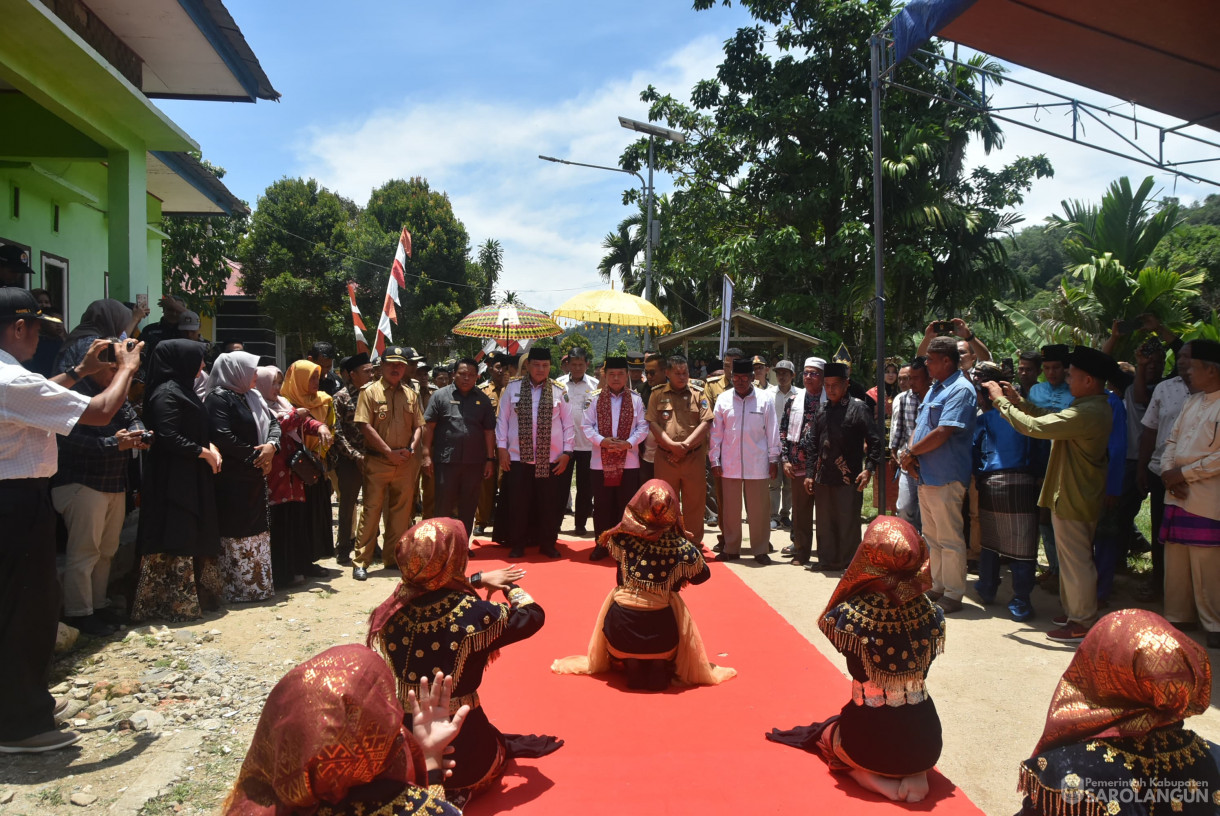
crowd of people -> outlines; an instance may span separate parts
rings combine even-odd
[[[543,756],[563,744],[553,737],[501,734],[477,699],[485,669],[499,648],[534,634],[546,620],[540,605],[516,583],[524,573],[515,566],[466,576],[469,551],[488,530],[513,561],[534,545],[553,559],[567,509],[576,535],[594,533],[590,559],[614,558],[617,577],[598,616],[587,654],[555,661],[558,674],[623,670],[630,691],[724,682],[736,672],[712,664],[679,593],[712,577],[703,549],[708,526],[720,528],[716,562],[741,559],[746,524],[753,561],[770,565],[773,531],[791,530],[784,556],[811,571],[845,571],[819,623],[848,661],[854,696],[835,718],[770,737],[815,751],[867,789],[896,800],[920,801],[940,749],[939,720],[922,683],[945,638],[945,617],[961,610],[973,559],[979,601],[995,602],[1003,565],[1012,570],[1011,616],[1031,620],[1033,586],[1058,591],[1065,611],[1047,637],[1083,645],[1052,703],[1046,734],[1021,776],[1027,814],[1058,812],[1047,764],[1079,761],[1079,745],[1148,754],[1147,777],[1164,773],[1154,757],[1190,748],[1202,779],[1216,769],[1180,720],[1206,706],[1211,673],[1206,652],[1178,632],[1203,626],[1208,648],[1220,646],[1220,342],[1181,342],[1152,319],[1127,371],[1112,356],[1121,326],[1103,350],[1052,345],[999,364],[963,321],[935,322],[911,362],[886,361],[883,392],[852,380],[850,360],[810,357],[797,366],[729,349],[721,365],[694,379],[687,358],[653,352],[605,359],[595,372],[579,346],[565,355],[556,380],[547,347],[433,366],[411,347],[390,346],[375,364],[364,353],[340,359],[327,342],[281,371],[235,344],[213,349],[198,339],[198,318],[168,299],[165,318],[139,333],[141,310],[109,299],[91,303],[71,334],[25,289],[0,286],[0,517],[12,532],[0,552],[0,648],[16,658],[0,689],[0,752],[54,751],[80,738],[55,726],[56,703],[44,683],[58,619],[103,637],[121,623],[193,620],[222,605],[261,601],[328,571],[318,562],[333,557],[363,581],[376,562],[402,572],[401,584],[370,618],[368,646],[331,649],[290,673],[273,693],[228,806],[230,813],[308,812],[346,802],[443,813],[489,788],[513,756]],[[291,777],[267,775],[278,744],[368,746],[366,726],[397,747],[324,793],[300,788],[315,757],[302,749]],[[1133,523],[1144,497],[1151,497],[1153,578],[1145,597],[1164,599],[1164,617],[1129,609],[1098,619],[1129,556],[1142,546]],[[133,494],[139,494],[136,564],[118,610],[110,599],[110,567]],[[291,696],[333,670],[345,680],[322,683],[316,717],[290,717]],[[892,512],[861,532],[862,495],[868,484],[884,484]],[[1159,712],[1114,727],[1076,714],[1081,706]],[[1139,650],[1171,651],[1179,686],[1167,703],[1155,659]],[[1101,657],[1127,651],[1132,677],[1097,681]],[[47,377],[27,366],[48,335],[61,339]],[[902,665],[879,650],[881,632],[907,639]],[[67,531],[62,582],[55,564],[57,518]],[[369,719],[327,716],[356,700]],[[504,592],[504,604],[480,600],[475,588]],[[1178,376],[1163,379],[1168,347]]]

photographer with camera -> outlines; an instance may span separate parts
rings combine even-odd
[[[50,380],[24,369],[19,362],[30,359],[39,345],[40,323],[48,322],[32,293],[15,287],[0,287],[0,440],[0,528],[6,531],[0,539],[0,656],[7,662],[0,676],[0,753],[39,752],[63,748],[79,740],[79,734],[54,728],[55,699],[47,692],[45,681],[55,643],[60,595],[55,556],[55,517],[48,486],[57,466],[55,435],[68,435],[77,425],[104,425],[122,408],[132,376],[139,366],[140,345],[116,349],[117,366],[110,384],[93,397],[67,390],[78,380],[101,371],[98,355],[108,344],[96,340],[78,365]]]
[[[121,612],[111,608],[107,594],[111,561],[119,546],[119,537],[126,514],[126,496],[131,450],[148,450],[153,434],[147,431],[129,401],[125,400],[119,410],[106,425],[89,426],[78,423],[67,436],[58,436],[58,470],[51,480],[51,504],[63,518],[68,533],[65,570],[62,579],[64,594],[64,622],[92,636],[109,636],[124,619]],[[117,366],[114,346],[134,347],[135,342],[109,338],[110,347],[100,357],[104,366],[79,381],[72,390],[90,397],[104,392],[115,378]]]
[[[926,328],[924,337],[917,350],[916,356],[927,357],[929,345],[938,336],[951,335],[958,338],[957,344],[960,370],[968,374],[978,361],[992,361],[992,356],[986,345],[979,340],[963,319],[956,317],[946,321],[932,321]]]

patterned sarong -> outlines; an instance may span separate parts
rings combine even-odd
[[[981,529],[981,545],[1001,555],[1021,560],[1034,560],[1037,555],[1039,535],[1039,514],[1038,501],[1040,486],[1037,477],[1030,474],[1017,472],[983,473],[979,478],[979,518]]]
[[[1159,536],[1162,543],[1171,543],[1189,546],[1210,547],[1220,546],[1220,521],[1193,514],[1178,506],[1166,504]]]

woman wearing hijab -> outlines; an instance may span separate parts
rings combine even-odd
[[[73,368],[83,360],[95,338],[125,338],[132,325],[132,310],[119,301],[111,299],[100,299],[90,303],[83,314],[79,323],[66,338],[55,361],[54,374],[62,373]]]
[[[306,486],[292,470],[290,464],[294,455],[302,446],[305,438],[316,437],[325,442],[331,437],[329,428],[311,417],[306,409],[296,409],[279,394],[284,375],[274,366],[257,368],[256,387],[271,411],[280,430],[280,446],[273,458],[267,477],[269,496],[270,559],[274,586],[280,588],[304,581],[304,575],[311,562],[308,545],[309,518],[306,506]]]
[[[889,516],[873,520],[819,621],[819,627],[846,660],[853,680],[852,698],[837,715],[819,724],[766,734],[768,739],[820,754],[834,772],[847,772],[860,786],[895,801],[920,802],[928,793],[927,771],[934,767],[942,748],[940,720],[924,683],[931,663],[944,649],[944,620],[942,611],[923,594],[931,587],[927,544],[908,522]]]
[[[333,521],[331,507],[331,485],[325,474],[316,484],[305,487],[308,526],[306,551],[309,557],[304,574],[311,577],[327,577],[328,571],[314,562],[334,555]],[[331,397],[319,388],[321,367],[307,360],[298,360],[290,366],[284,377],[281,394],[293,407],[306,409],[312,418],[330,428],[334,428],[335,420]],[[325,441],[318,436],[305,439],[305,446],[316,454],[324,465],[331,437],[327,436]]]
[[[1220,809],[1220,748],[1182,726],[1185,719],[1208,710],[1213,680],[1206,651],[1162,617],[1147,610],[1123,609],[1099,619],[1080,644],[1052,697],[1044,730],[1032,757],[1021,764],[1018,787],[1024,798],[1020,816],[1148,816],[1171,813],[1186,816],[1214,816]]]
[[[438,670],[453,677],[453,708],[466,703],[472,708],[461,733],[454,741],[452,758],[458,763],[453,775],[445,784],[449,800],[463,807],[476,794],[492,785],[501,775],[509,756],[539,756],[559,746],[532,744],[536,751],[525,752],[516,741],[510,742],[490,722],[477,696],[485,669],[502,647],[531,636],[542,627],[546,615],[527,593],[510,581],[525,574],[514,567],[467,578],[468,542],[462,522],[449,518],[432,518],[416,524],[405,533],[396,548],[397,563],[403,578],[398,588],[371,614],[367,644],[381,653],[397,675],[399,700],[418,689],[420,681]],[[478,599],[474,584],[504,592],[507,604]]]
[[[387,816],[460,816],[460,810],[447,803],[441,783],[454,763],[443,758],[445,749],[462,727],[466,711],[463,705],[450,717],[451,680],[438,675],[434,684],[423,679],[419,696],[411,696],[406,710],[413,715],[407,719],[395,693],[395,680],[385,661],[366,647],[355,644],[332,647],[291,670],[275,686],[268,697],[237,780],[223,808],[224,816],[371,816],[378,813]]]
[[[176,621],[194,620],[219,606],[222,584],[216,561],[221,549],[214,490],[214,474],[220,470],[223,458],[211,442],[207,412],[191,386],[203,363],[204,346],[196,341],[177,339],[158,343],[151,360],[143,417],[145,426],[155,434],[152,446],[146,455],[138,535],[140,559],[139,578],[131,614],[133,623],[155,618]]]
[[[710,571],[699,548],[683,528],[677,497],[669,483],[656,479],[646,482],[629,502],[619,524],[599,536],[598,545],[606,548],[618,564],[616,587],[609,593],[599,612],[587,654],[555,660],[551,671],[561,674],[596,674],[620,665],[626,672],[629,689],[665,690],[675,675],[686,684],[716,685],[736,675],[735,669],[716,666],[708,661],[700,634],[678,592],[688,583],[699,584],[709,579]]]
[[[219,564],[224,584],[225,601],[238,602],[264,600],[274,595],[269,533],[266,477],[279,446],[280,428],[261,394],[254,388],[258,359],[254,354],[238,351],[220,355],[213,365],[204,402],[209,418],[210,437],[221,453],[224,464],[214,480],[222,549]]]

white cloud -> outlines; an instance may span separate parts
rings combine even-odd
[[[618,115],[645,120],[648,112],[638,93],[649,84],[683,99],[697,80],[713,75],[723,51],[716,37],[695,40],[669,56],[630,75],[614,78],[592,91],[545,106],[531,107],[476,98],[416,104],[406,97],[393,106],[373,112],[362,122],[314,126],[296,147],[303,173],[361,203],[374,188],[395,177],[425,176],[434,188],[447,192],[474,245],[493,237],[504,245],[505,268],[500,287],[521,292],[523,301],[548,311],[577,291],[602,287],[595,268],[603,253],[600,240],[631,212],[621,204],[621,191],[639,183],[628,175],[540,161],[539,154],[612,167],[635,134],[618,126]],[[657,190],[669,189],[669,178],[656,176]]]

